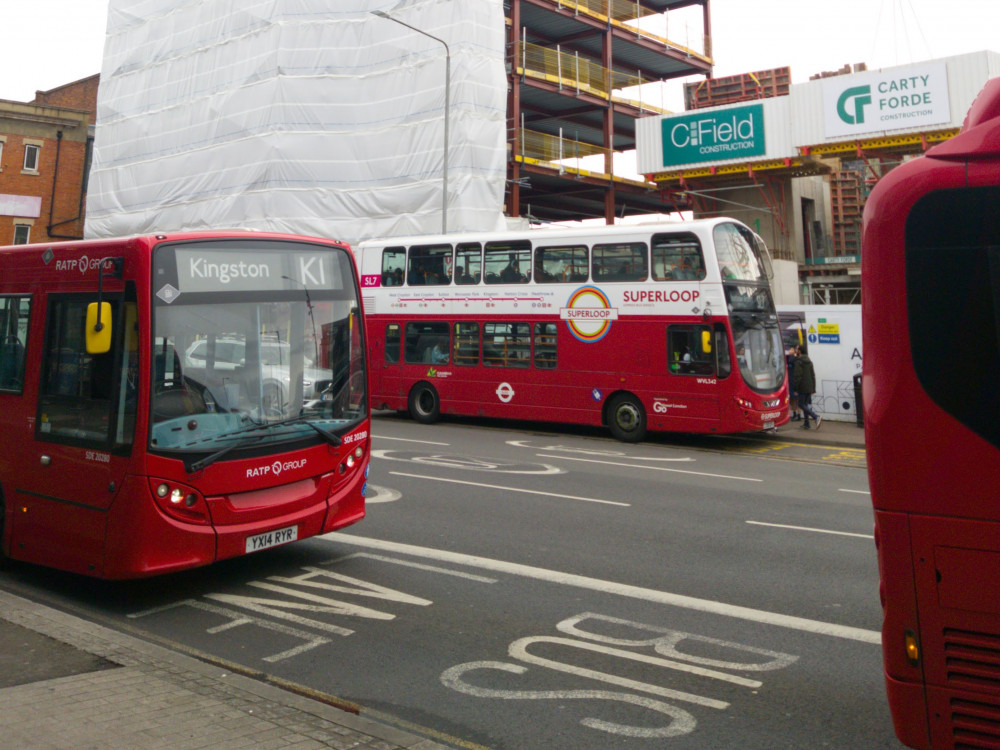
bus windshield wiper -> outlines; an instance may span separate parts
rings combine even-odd
[[[311,428],[319,434],[325,441],[334,446],[340,446],[343,440],[338,436],[320,427],[303,415],[299,415],[270,423],[266,426],[278,426],[301,423]]]
[[[261,440],[267,436],[265,433],[260,435],[255,435],[246,440],[237,440],[199,460],[191,462],[184,460],[186,470],[189,474],[198,472],[217,461],[236,448]]]
[[[300,415],[272,422],[260,424],[237,433],[228,433],[223,436],[216,436],[216,440],[220,437],[235,437],[253,432],[257,432],[268,428],[296,424],[303,424],[311,428],[321,436],[329,445],[338,446],[342,445],[342,438],[322,428]],[[220,459],[235,449],[260,440],[269,436],[266,434],[252,435],[247,440],[238,440],[197,461],[185,463],[188,473],[194,473],[203,469]]]

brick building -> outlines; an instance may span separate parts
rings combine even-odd
[[[87,184],[92,152],[99,75],[95,75],[46,91],[37,91],[34,100],[26,103],[0,99],[0,245],[47,242],[54,240],[82,238]]]

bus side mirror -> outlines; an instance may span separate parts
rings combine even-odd
[[[703,353],[708,354],[712,353],[711,331],[701,331],[701,337],[702,349]]]
[[[111,321],[111,306],[109,302],[94,302],[88,304],[86,318],[86,350],[88,354],[96,355],[107,353],[111,347],[112,328]]]

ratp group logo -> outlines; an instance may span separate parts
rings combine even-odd
[[[595,286],[585,286],[574,291],[568,300],[566,307],[560,309],[560,318],[566,320],[568,328],[574,337],[583,342],[590,343],[598,341],[606,335],[613,321],[618,317],[617,309],[613,308],[606,294]]]

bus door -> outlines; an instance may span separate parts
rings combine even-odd
[[[724,327],[699,324],[675,324],[667,326],[667,357],[666,370],[671,376],[662,380],[666,388],[655,389],[650,424],[654,429],[691,430],[704,431],[707,424],[717,425],[720,419],[719,398],[719,381],[728,376],[730,371],[728,338]]]
[[[109,351],[98,353],[88,351],[86,336],[88,305],[96,300],[96,294],[48,294],[42,341],[41,369],[33,440],[27,442],[16,485],[16,496],[12,521],[12,557],[88,574],[100,573],[103,567],[103,551],[109,510],[125,480],[137,413],[139,339],[134,285],[130,285],[129,295],[104,295],[103,322],[111,334]]]
[[[404,397],[401,367],[402,359],[402,324],[378,321],[372,324],[381,329],[368,339],[373,343],[370,382],[373,397]],[[376,342],[382,342],[382,352],[378,351]]]

